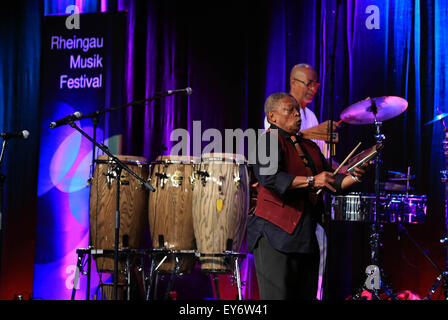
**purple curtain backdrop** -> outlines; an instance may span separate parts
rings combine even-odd
[[[194,94],[189,97],[176,96],[156,101],[144,108],[128,108],[123,121],[122,153],[144,156],[151,160],[170,149],[169,135],[174,128],[184,128],[191,132],[192,121],[201,120],[203,129],[214,128],[222,131],[226,128],[261,128],[263,124],[263,102],[268,95],[276,91],[287,91],[289,72],[294,63],[306,62],[315,66],[322,86],[310,107],[321,121],[332,118],[338,120],[342,109],[367,97],[395,95],[408,99],[409,107],[405,113],[384,123],[383,130],[387,138],[384,154],[384,169],[405,172],[409,165],[417,178],[413,182],[414,194],[428,194],[428,215],[426,224],[409,226],[410,233],[441,264],[443,253],[438,241],[443,235],[442,195],[439,173],[442,166],[441,142],[442,136],[439,124],[429,127],[422,126],[434,116],[436,108],[446,112],[446,62],[443,54],[448,46],[444,29],[447,6],[439,0],[415,1],[343,1],[339,8],[334,89],[335,98],[329,96],[331,81],[329,72],[334,36],[336,1],[264,1],[256,2],[228,1],[220,3],[197,1],[75,1],[86,12],[128,10],[128,39],[126,67],[126,90],[127,102],[149,97],[155,92],[191,86]],[[352,293],[364,280],[364,270],[369,261],[367,225],[334,223],[330,228],[330,265],[327,298],[343,298]],[[410,289],[424,296],[437,274],[404,236],[398,242],[396,225],[385,225],[383,247],[384,267],[397,290]],[[373,143],[374,127],[343,125],[335,159],[341,161],[359,140],[368,145]],[[379,9],[379,29],[367,29],[366,21],[370,14],[366,9],[373,4]],[[46,14],[62,13],[70,1],[52,1],[46,0]],[[373,192],[373,181],[370,177],[359,191]],[[251,280],[253,268],[249,267],[244,277]],[[250,289],[247,298],[255,298]]]

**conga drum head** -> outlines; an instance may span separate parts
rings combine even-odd
[[[194,157],[172,156],[159,156],[151,165],[151,183],[156,188],[156,192],[151,192],[149,196],[149,222],[151,238],[152,238],[153,248],[164,249],[152,257],[154,257],[156,266],[160,265],[157,272],[167,272],[190,273],[194,266],[195,259],[194,255],[182,254],[178,255],[178,270],[175,270],[175,261],[176,255],[171,252],[184,251],[194,251],[194,235],[192,217],[193,177],[193,163],[198,159]],[[165,256],[162,251],[166,251]]]
[[[194,182],[193,199],[193,220],[195,237],[197,249],[200,254],[199,260],[202,271],[213,273],[224,273],[231,272],[231,267],[228,263],[229,259],[225,259],[226,251],[239,252],[246,231],[247,217],[249,206],[249,180],[245,156],[234,154],[202,154],[201,163],[195,166],[197,175]]]
[[[203,162],[217,161],[228,162],[232,162],[242,164],[247,164],[247,161],[244,155],[239,154],[223,153],[206,153],[201,156],[202,163]]]
[[[156,163],[167,163],[167,164],[171,163],[176,164],[180,163],[189,164],[199,163],[200,159],[201,158],[189,156],[168,155],[163,155],[165,156],[158,156],[153,164]]]
[[[148,166],[149,163],[147,159],[143,157],[139,156],[123,155],[115,155],[116,158],[125,164],[135,165],[139,165],[139,164],[143,165]],[[95,161],[97,163],[111,163],[112,159],[107,155],[99,155]]]
[[[90,244],[94,249],[101,250],[115,250],[115,222],[116,212],[117,182],[114,173],[114,169],[115,165],[107,155],[102,155],[97,158],[90,191],[89,211],[90,229]],[[119,206],[120,212],[119,249],[127,248],[132,249],[141,249],[143,244],[144,235],[147,229],[147,203],[148,193],[146,189],[139,181],[124,170],[122,170],[120,180],[120,199]],[[145,181],[148,177],[149,165],[146,159],[143,157],[124,155],[116,155],[115,157],[124,163],[134,172]],[[97,270],[101,272],[108,272],[112,273],[114,269],[114,262],[113,255],[108,256],[98,256],[96,259]],[[121,264],[120,268],[124,268]]]

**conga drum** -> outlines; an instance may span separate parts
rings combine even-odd
[[[115,164],[110,159],[106,154],[98,157],[91,186],[90,195],[90,244],[94,249],[111,250],[115,250],[115,224],[117,180],[113,178]],[[122,170],[120,182],[120,208],[119,249],[127,248],[132,249],[141,249],[145,233],[147,229],[147,204],[148,192],[144,186],[136,179],[127,172]],[[142,157],[121,155],[114,156],[125,164],[140,177],[146,181],[148,176],[149,165],[146,159]],[[113,273],[114,269],[114,260],[113,255],[109,256],[98,256],[96,259],[97,270],[100,272]],[[121,262],[119,268],[123,268]]]
[[[203,154],[200,165],[196,165],[195,176],[195,183],[193,193],[193,220],[195,237],[197,249],[200,254],[199,260],[202,271],[212,273],[227,273],[232,271],[231,267],[223,256],[226,251],[239,251],[246,232],[247,218],[249,207],[249,180],[246,162],[244,156],[233,154]]]
[[[167,256],[157,270],[159,272],[169,272],[190,273],[194,266],[195,258],[193,254],[177,254],[178,260],[178,269],[175,270],[175,260],[176,256],[172,253],[168,254],[169,251],[182,251],[186,252],[194,250],[194,235],[192,217],[193,184],[192,183],[194,157],[172,156],[159,156],[155,162],[151,163],[151,184],[156,188],[156,192],[151,192],[149,196],[149,226],[154,248],[161,249],[167,253],[153,256],[157,267],[165,256]]]

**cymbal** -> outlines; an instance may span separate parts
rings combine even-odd
[[[383,190],[390,191],[406,191],[408,186],[399,184],[388,182],[383,182],[385,183],[381,183],[381,186],[385,189]],[[409,190],[413,190],[413,187],[409,187]]]
[[[415,175],[408,175],[404,173],[389,170],[388,173],[391,176],[386,180],[391,181],[404,181],[411,180],[415,179]]]
[[[430,124],[438,121],[441,120],[447,116],[448,116],[448,113],[442,113],[444,114],[440,114],[436,116],[430,121],[425,124],[425,125],[429,125]]]
[[[404,178],[389,178],[388,181],[407,181],[408,179],[407,177],[402,177]],[[413,180],[415,177],[415,175],[412,175],[409,177],[409,180]]]
[[[408,103],[404,98],[393,96],[382,96],[384,97],[368,98],[356,103],[343,110],[340,116],[341,120],[347,123],[356,125],[369,124],[375,123],[375,112],[377,121],[383,121],[388,120],[404,112],[408,108]]]

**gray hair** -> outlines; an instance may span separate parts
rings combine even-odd
[[[278,105],[280,100],[284,99],[285,98],[289,98],[293,100],[293,101],[297,103],[294,97],[288,93],[282,92],[278,92],[270,95],[266,100],[264,106],[266,116],[268,112],[272,112]]]

